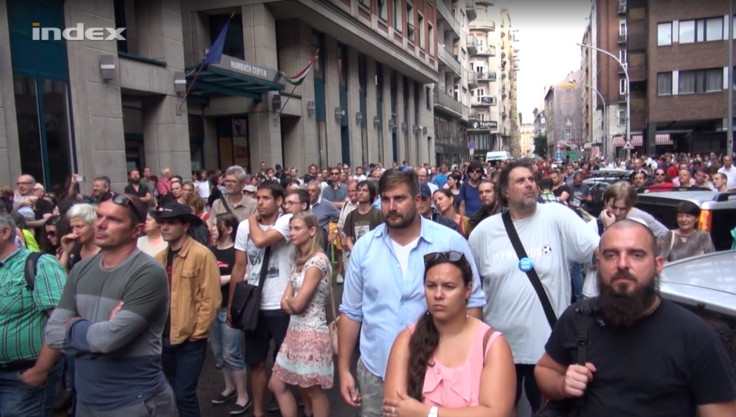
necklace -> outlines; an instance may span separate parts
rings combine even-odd
[[[642,319],[644,317],[650,316],[659,306],[661,302],[661,298],[659,297],[657,297],[655,304],[646,312],[642,315]]]

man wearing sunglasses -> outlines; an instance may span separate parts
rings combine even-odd
[[[654,174],[654,183],[648,187],[648,192],[653,192],[670,191],[673,189],[674,185],[669,179],[664,169],[658,167]]]
[[[481,162],[475,160],[470,162],[467,169],[467,180],[461,185],[458,197],[461,199],[459,209],[459,214],[470,217],[476,213],[481,208],[482,204],[479,194],[478,187],[483,177],[484,171]]]
[[[142,235],[148,206],[136,197],[124,193],[99,203],[95,225],[95,243],[101,248],[99,253],[81,261],[71,271],[60,302],[49,319],[44,338],[50,347],[75,357],[75,386],[77,393],[76,415],[81,417],[99,415],[141,416],[141,409],[155,416],[174,416],[173,394],[162,371],[162,335],[168,313],[168,284],[165,270],[152,258],[137,249],[137,238]]]
[[[414,170],[403,172],[398,169],[391,169],[382,175],[379,182],[379,193],[381,197],[381,209],[385,222],[358,239],[353,247],[345,279],[342,303],[340,307],[338,368],[341,394],[348,405],[361,408],[363,417],[383,417],[383,383],[390,349],[397,334],[427,310],[423,287],[424,255],[434,252],[461,251],[471,264],[473,279],[472,292],[467,304],[469,314],[479,317],[484,299],[475,265],[466,240],[460,234],[421,216],[416,208],[421,199],[420,186]],[[358,338],[360,338],[360,358],[357,365],[357,379],[351,372],[352,355]]]

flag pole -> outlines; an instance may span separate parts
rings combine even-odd
[[[287,97],[287,98],[283,104],[279,109],[275,116],[275,117],[279,117],[289,101],[298,85],[294,85],[291,91]]]

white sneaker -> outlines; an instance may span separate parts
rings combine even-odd
[[[342,284],[344,283],[344,279],[342,275],[338,273],[336,276],[336,280],[335,278],[337,284]]]

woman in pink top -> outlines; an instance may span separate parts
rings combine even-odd
[[[432,253],[425,255],[424,287],[428,310],[415,325],[410,326],[398,335],[393,345],[389,358],[384,387],[384,415],[392,417],[443,417],[482,416],[505,417],[511,415],[515,397],[516,376],[510,346],[502,335],[481,321],[467,315],[466,306],[472,290],[472,273],[469,263],[461,252],[449,251]]]

